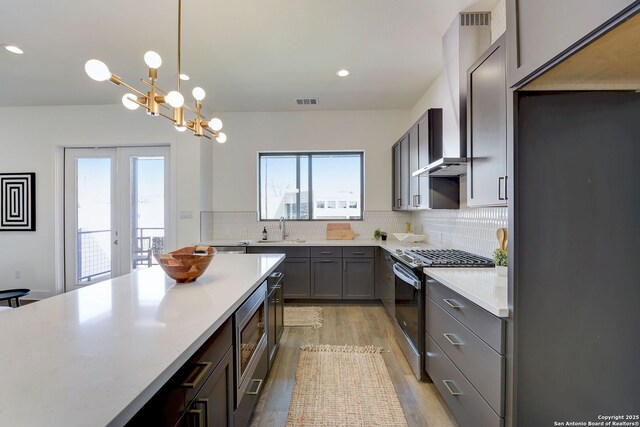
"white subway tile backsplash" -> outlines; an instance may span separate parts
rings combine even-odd
[[[290,239],[321,240],[326,238],[326,226],[328,222],[349,222],[353,231],[360,234],[357,238],[367,240],[372,238],[374,230],[378,228],[389,233],[398,232],[404,232],[405,224],[411,222],[411,214],[407,212],[381,211],[365,211],[363,221],[346,221],[342,220],[328,221],[287,221],[286,227]],[[266,227],[269,238],[274,240],[280,238],[280,233],[278,229],[279,223],[275,221],[257,221],[257,213],[253,211],[213,211],[213,227],[207,239],[203,233],[203,240],[224,239],[235,239],[239,240],[250,239],[257,240],[261,239],[263,228]]]
[[[418,234],[425,234],[427,238],[426,242],[436,247],[459,249],[485,256],[490,257],[497,246],[496,228],[507,227],[507,208],[465,208],[457,210],[431,210],[415,212],[377,211],[366,211],[364,221],[343,221],[337,220],[331,222],[349,222],[353,231],[360,234],[356,239],[367,240],[372,239],[374,230],[378,228],[389,233],[404,232],[406,222],[410,222],[412,231]],[[253,211],[213,211],[201,216],[201,240],[223,239],[240,240],[248,239],[259,240],[262,236],[262,231],[265,226],[270,239],[277,240],[280,235],[278,221],[257,221],[257,213]],[[317,240],[325,239],[327,221],[288,221],[286,225],[290,239]]]
[[[496,236],[496,229],[502,227],[507,227],[508,222],[507,213],[507,208],[469,208],[456,210],[431,210],[412,213],[412,231],[427,235],[427,243],[438,247],[464,250],[476,254],[491,257],[498,244]]]

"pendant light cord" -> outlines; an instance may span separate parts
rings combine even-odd
[[[180,87],[181,65],[181,4],[182,0],[178,0],[178,53],[177,51],[178,57],[178,62],[177,60],[178,66],[178,92],[180,92]]]

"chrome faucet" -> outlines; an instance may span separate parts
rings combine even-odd
[[[286,224],[284,216],[281,216],[279,220],[279,229],[281,232],[281,240],[284,241],[288,237],[288,233],[286,231]]]

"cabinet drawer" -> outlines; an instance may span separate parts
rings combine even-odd
[[[498,353],[463,325],[446,312],[431,299],[427,298],[426,314],[427,312],[426,329],[428,333],[484,398],[498,415],[503,416],[504,357]]]
[[[375,251],[375,247],[369,246],[371,247],[346,247],[342,248],[344,257],[360,257],[373,258]]]
[[[338,258],[342,257],[342,247],[311,247],[310,249],[311,253],[311,257],[326,258]]]
[[[481,426],[486,427],[503,427],[503,420],[491,408],[431,337],[426,333],[425,368],[461,427]]]
[[[427,276],[427,285],[426,289],[427,295],[448,313],[472,331],[499,353],[504,355],[504,322],[470,301],[431,278]]]
[[[282,253],[286,255],[286,257],[310,257],[310,252],[309,247],[303,246],[266,246],[262,247],[250,246],[246,248],[248,253]]]

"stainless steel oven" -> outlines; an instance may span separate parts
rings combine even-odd
[[[421,278],[422,274],[419,269],[412,269],[400,262],[395,262],[393,268],[395,279],[395,316],[396,320],[395,331],[395,339],[410,365],[416,377],[421,381],[424,377],[423,361],[424,347],[425,314],[424,309],[425,302],[424,291]]]
[[[235,347],[235,373],[236,395],[236,410],[234,414],[234,424],[239,427],[247,424],[257,400],[259,394],[266,377],[268,367],[267,352],[267,308],[266,304],[267,288],[266,280],[258,288],[243,304],[235,313],[234,317],[235,329],[234,343]]]

